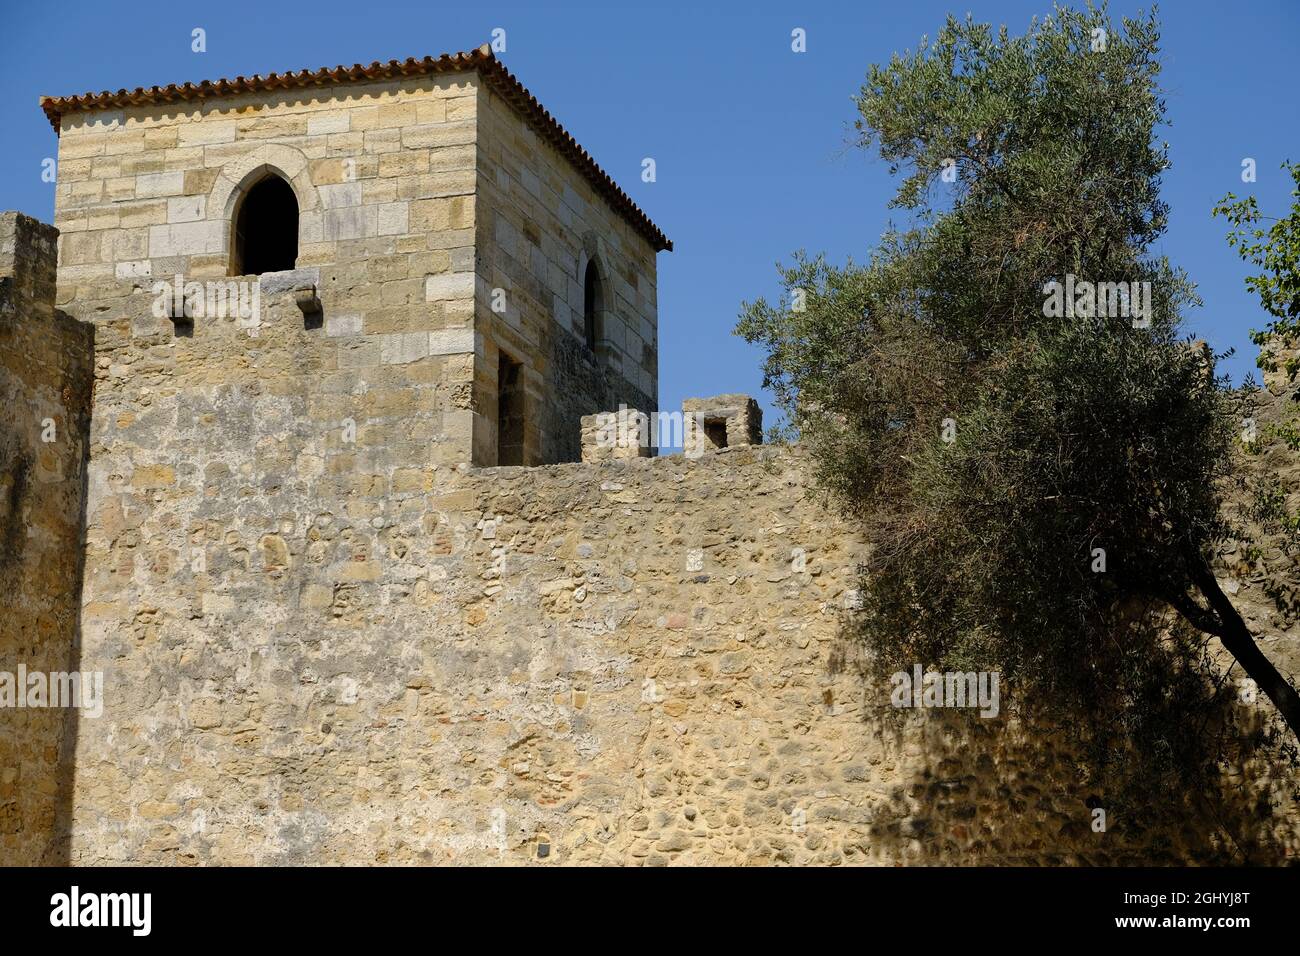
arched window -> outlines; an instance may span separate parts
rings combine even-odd
[[[278,175],[271,174],[253,184],[241,198],[235,215],[232,275],[259,275],[263,273],[293,270],[297,260],[299,211],[296,197],[291,186]]]
[[[584,334],[587,348],[594,352],[600,337],[601,331],[599,327],[600,313],[603,307],[602,296],[602,285],[598,269],[593,259],[587,263],[584,279]]]

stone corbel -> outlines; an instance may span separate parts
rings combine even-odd
[[[295,303],[304,316],[304,320],[308,327],[316,327],[320,325],[323,308],[318,293],[318,287],[320,279],[318,268],[304,268],[287,271],[263,274],[259,279],[261,293],[266,296],[288,293],[293,295]]]
[[[308,288],[295,290],[294,294],[296,304],[306,319],[318,315],[322,312],[322,306],[314,285]]]

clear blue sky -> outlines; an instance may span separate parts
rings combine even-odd
[[[40,180],[41,161],[56,152],[56,140],[37,104],[38,94],[68,94],[449,52],[479,46],[497,26],[507,31],[506,64],[674,240],[676,251],[659,256],[660,407],[674,410],[686,395],[760,391],[759,353],[731,334],[741,300],[778,292],[773,264],[800,248],[825,251],[832,259],[863,258],[884,227],[891,184],[884,164],[847,145],[852,103],[868,66],[935,33],[949,11],[1023,31],[1033,14],[1048,12],[1048,1],[996,0],[813,3],[602,3],[314,1],[204,4],[117,2],[78,4],[22,1],[4,12],[0,37],[0,120],[7,137],[0,155],[0,206],[51,220],[54,188]],[[1247,329],[1264,325],[1265,316],[1243,286],[1246,267],[1224,243],[1225,224],[1208,213],[1223,193],[1250,191],[1239,179],[1244,156],[1258,160],[1257,194],[1266,213],[1284,209],[1289,183],[1277,167],[1286,158],[1300,161],[1300,105],[1294,73],[1300,16],[1297,0],[1167,2],[1161,11],[1172,165],[1163,192],[1172,209],[1171,227],[1159,250],[1189,271],[1206,304],[1192,315],[1192,328],[1217,348],[1239,348],[1229,369],[1237,379],[1255,366]],[[808,52],[791,53],[790,33],[796,26],[807,30]],[[190,52],[192,28],[206,29],[207,53]],[[641,160],[656,159],[657,183],[640,182]],[[1113,2],[1115,16],[1140,9],[1137,3]]]

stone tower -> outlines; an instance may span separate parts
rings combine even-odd
[[[100,356],[110,355],[109,387],[123,399],[163,371],[180,375],[169,385],[195,398],[207,387],[246,388],[296,399],[307,418],[355,424],[372,463],[391,468],[435,463],[532,464],[579,460],[580,416],[624,404],[652,413],[657,407],[656,252],[672,248],[666,237],[485,47],[466,54],[42,100],[42,106],[60,137],[56,224],[60,232],[59,307],[101,327]],[[228,419],[218,415],[209,424],[218,434]],[[240,421],[241,438],[260,423]]]

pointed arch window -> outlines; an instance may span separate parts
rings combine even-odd
[[[289,183],[272,172],[255,183],[240,198],[234,220],[232,275],[258,275],[295,269],[298,252],[299,210],[297,199]]]

